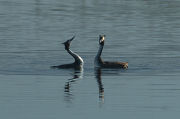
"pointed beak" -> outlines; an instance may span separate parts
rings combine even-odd
[[[74,35],[74,37],[69,40],[72,41],[75,37]]]
[[[74,35],[74,37],[70,39],[63,43],[61,44],[71,43],[71,42],[75,37]]]

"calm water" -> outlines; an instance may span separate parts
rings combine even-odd
[[[103,118],[107,119],[111,118],[134,119],[167,119],[171,118],[176,119],[180,118],[180,81],[179,77],[180,67],[180,39],[180,20],[180,1],[150,0],[78,0],[79,1],[67,0],[66,2],[57,0],[38,0],[30,1],[26,0],[10,1],[0,0],[0,117],[5,119],[34,119],[75,118],[73,119],[85,118],[89,119],[96,118]],[[109,61],[122,61],[129,62],[129,69],[112,69],[94,70],[93,61],[98,49],[98,39],[99,35],[106,35],[105,44],[102,55],[103,59]],[[83,71],[76,71],[73,69],[66,70],[50,69],[50,66],[71,63],[75,60],[66,52],[62,43],[74,36],[76,37],[71,44],[71,50],[75,52],[81,56],[85,62]]]

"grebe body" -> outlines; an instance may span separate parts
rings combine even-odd
[[[102,36],[101,34],[99,37],[99,49],[97,54],[94,60],[94,67],[99,68],[121,68],[125,69],[128,68],[128,62],[117,62],[103,61],[101,57],[101,55],[105,41],[105,35]]]
[[[63,43],[61,44],[64,44],[65,48],[70,55],[75,59],[75,62],[73,63],[60,65],[58,66],[51,66],[51,68],[55,68],[66,69],[72,68],[79,69],[83,68],[83,63],[84,63],[82,58],[78,55],[70,50],[70,47],[69,49],[71,41],[76,37],[74,35],[74,37],[70,39]]]

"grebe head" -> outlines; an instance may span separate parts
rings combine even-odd
[[[104,46],[105,38],[106,35],[99,35],[99,44],[102,46]]]
[[[71,41],[76,37],[74,35],[74,37],[70,39],[63,43],[61,43],[65,45],[65,49],[68,50],[70,46]]]

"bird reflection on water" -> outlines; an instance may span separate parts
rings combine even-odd
[[[100,107],[104,107],[104,102],[105,104],[104,100],[105,102],[104,97],[104,90],[103,85],[101,81],[101,69],[99,68],[95,68],[94,71],[94,73],[96,77],[99,88],[99,105]]]
[[[73,99],[74,99],[73,91],[72,87],[72,83],[73,84],[78,81],[83,77],[83,69],[78,70],[76,69],[72,69],[74,70],[73,77],[74,78],[68,79],[69,80],[65,83],[64,90],[64,95],[65,101],[71,104]]]

